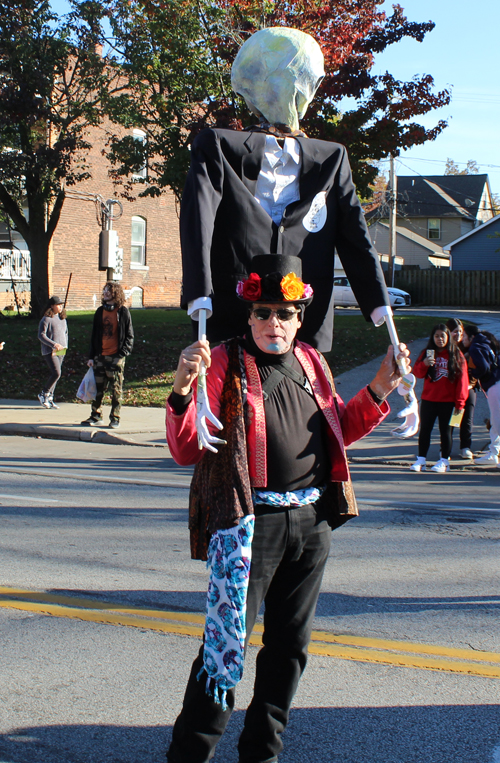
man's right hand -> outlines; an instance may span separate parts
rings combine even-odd
[[[89,359],[87,362],[88,367],[92,368],[94,364],[94,360],[93,359]]]
[[[201,363],[204,362],[207,368],[211,365],[211,359],[210,346],[208,340],[198,340],[181,352],[173,386],[173,390],[178,394],[185,396],[190,392],[192,384],[200,372]]]

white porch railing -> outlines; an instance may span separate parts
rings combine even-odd
[[[29,281],[31,277],[31,259],[29,250],[22,250],[0,249],[0,281],[9,281],[14,280],[14,282],[23,281]]]

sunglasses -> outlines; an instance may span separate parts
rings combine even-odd
[[[276,314],[279,321],[284,322],[292,320],[295,315],[301,311],[288,308],[279,308],[275,310],[264,307],[252,310],[253,315],[255,315],[256,319],[261,321],[265,321],[269,320],[272,314]]]

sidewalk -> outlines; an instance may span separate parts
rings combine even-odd
[[[109,408],[104,408],[103,424],[97,427],[81,427],[80,422],[88,417],[91,405],[82,403],[61,403],[59,409],[45,409],[36,401],[0,399],[0,435],[16,435],[87,441],[98,443],[168,448],[165,441],[165,413],[163,408],[122,407],[120,430],[112,430],[107,427]],[[348,456],[353,462],[380,463],[408,466],[416,458],[418,435],[403,441],[391,436],[390,432],[403,421],[396,416],[406,405],[404,398],[394,391],[389,399],[391,410],[386,420],[371,435],[349,447]],[[347,402],[374,378],[381,361],[380,357],[335,378],[337,393]],[[480,392],[477,399],[472,450],[477,453],[487,447],[490,440],[483,420],[490,417],[486,397]],[[421,339],[409,344],[412,359],[416,358],[427,343],[427,339]],[[437,460],[439,447],[437,434],[434,433],[428,461]],[[485,320],[483,328],[500,335],[500,321]],[[472,463],[452,456],[452,467],[468,468]],[[417,379],[416,392],[419,398],[422,389],[423,381]],[[459,442],[455,435],[453,452],[458,454]],[[491,467],[474,467],[487,469]]]
[[[117,430],[109,429],[108,424],[110,407],[103,406],[103,423],[97,427],[84,427],[79,423],[90,416],[90,404],[82,403],[60,403],[60,409],[46,409],[37,401],[0,399],[0,435],[13,435],[30,436],[123,445],[139,445],[153,447],[167,447],[165,440],[165,412],[163,408],[123,406],[121,410],[121,427]]]

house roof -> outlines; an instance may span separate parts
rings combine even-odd
[[[476,219],[484,189],[488,182],[488,175],[472,175],[420,176],[398,176],[397,180],[398,202],[398,215],[412,217],[461,217],[471,220]]]
[[[500,222],[500,213],[494,217],[463,235],[453,241],[449,242],[444,248],[445,251],[450,251],[452,247],[470,236],[477,234],[479,231],[483,231],[489,225],[496,222]]]
[[[398,217],[425,217],[459,217],[472,221],[477,219],[478,214],[485,187],[489,187],[488,174],[474,175],[406,176],[397,176],[397,211]],[[366,218],[371,219],[388,216],[387,205],[378,205],[366,210]]]

